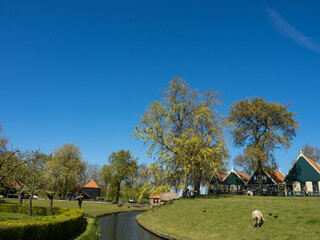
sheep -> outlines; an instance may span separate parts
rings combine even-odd
[[[252,213],[253,228],[254,227],[261,227],[264,222],[264,219],[262,214],[261,211],[255,210]]]
[[[247,196],[253,196],[253,192],[251,191],[247,191]]]

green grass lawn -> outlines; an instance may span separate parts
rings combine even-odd
[[[146,210],[146,209],[130,207],[132,208],[129,208],[124,206],[119,208],[116,204],[101,202],[84,201],[82,204],[82,209],[84,210],[85,214],[94,217],[98,215],[111,213],[116,212],[134,211],[137,210]],[[76,201],[70,201],[58,200],[53,202],[53,206],[56,207],[77,208],[78,208],[78,202]],[[33,206],[49,206],[49,201],[47,200],[43,200],[39,199],[37,200],[33,200],[32,202]],[[9,203],[18,203],[17,199],[10,198],[6,198],[5,201]],[[25,203],[24,199],[22,203]],[[28,205],[28,200],[26,202]]]
[[[320,198],[268,197],[226,196],[220,196],[219,198],[212,196],[207,196],[194,199],[182,199],[175,201],[171,204],[167,204],[153,209],[137,216],[139,222],[159,232],[168,234],[173,237],[179,239],[231,239],[235,240],[242,239],[300,239],[320,239]],[[265,221],[261,228],[254,228],[251,218],[252,211],[257,209],[261,211],[265,219]],[[272,216],[268,215],[272,212]]]
[[[29,217],[29,215],[28,214],[14,213],[0,212],[0,221],[12,220],[23,219],[28,219]]]

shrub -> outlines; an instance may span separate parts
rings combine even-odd
[[[58,208],[54,208],[51,210],[47,207],[33,207],[33,212],[37,215],[43,215],[35,218],[14,220],[0,221],[0,239],[24,239],[28,240],[35,239],[50,239],[54,240],[61,239],[67,239],[71,237],[76,233],[79,226],[81,225],[83,217],[83,211],[78,209]],[[0,212],[28,213],[28,205],[12,204],[0,204]]]
[[[0,204],[0,212],[18,213],[27,214],[29,213],[29,206],[25,204]],[[52,208],[40,206],[33,206],[32,209],[33,215],[43,215],[47,216],[48,215],[52,215],[59,214],[62,208],[54,207]]]

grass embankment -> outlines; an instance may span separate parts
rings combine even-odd
[[[114,213],[131,211],[142,210],[148,210],[143,208],[131,207],[130,208],[123,206],[119,208],[116,204],[101,202],[95,202],[83,201],[82,204],[82,208],[84,211],[86,218],[88,224],[87,224],[85,232],[80,235],[76,240],[85,240],[98,239],[99,233],[99,221],[93,217],[96,217],[102,215],[106,215]],[[78,202],[74,201],[63,201],[57,200],[53,202],[53,207],[74,208],[78,208]],[[48,200],[37,199],[39,200],[33,200],[33,206],[49,206]],[[21,218],[31,218],[27,215],[18,215],[11,213],[3,219],[14,218],[16,219]],[[6,203],[18,203],[18,199],[6,198]],[[28,203],[27,199],[26,203]]]
[[[320,230],[319,226],[320,222],[320,198],[267,197],[227,196],[214,197],[214,196],[191,199],[181,199],[173,202],[153,209],[137,216],[137,220],[143,225],[159,233],[164,233],[176,239],[282,239],[320,239]],[[256,209],[262,211],[265,221],[261,228],[254,228],[252,223],[251,216],[252,211]]]
[[[124,206],[120,207],[117,206],[117,204],[102,202],[85,201],[83,202],[82,203],[82,209],[83,209],[86,216],[96,217],[97,216],[101,215],[114,213],[119,212],[123,212],[141,210],[147,210],[141,208],[131,207],[129,208]],[[57,200],[53,202],[53,206],[56,207],[74,208],[78,208],[78,202],[76,201],[63,201]],[[37,199],[39,200],[33,200],[32,202],[33,206],[49,206],[49,201],[47,200]],[[11,203],[18,203],[18,199],[6,198],[6,202]],[[27,202],[28,204],[28,199]]]
[[[78,237],[74,240],[92,240],[99,239],[100,236],[99,231],[99,223],[98,219],[94,218],[86,218],[87,224],[85,232],[84,232]]]

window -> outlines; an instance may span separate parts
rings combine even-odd
[[[218,185],[216,183],[214,186],[214,192],[217,192],[218,190]]]
[[[313,187],[313,191],[314,193],[318,193],[319,191],[319,187],[318,182],[312,182]]]
[[[239,192],[239,185],[235,185],[235,191],[238,192]]]
[[[258,180],[257,179],[257,176],[254,176],[254,181]]]
[[[300,187],[301,191],[303,191],[305,186],[306,186],[306,182],[300,182]]]
[[[266,181],[267,180],[266,175],[262,175],[262,181]]]
[[[156,204],[158,204],[158,199],[156,197],[154,200],[153,198],[153,203]]]
[[[230,192],[231,188],[231,186],[229,185],[227,185],[227,192]]]

